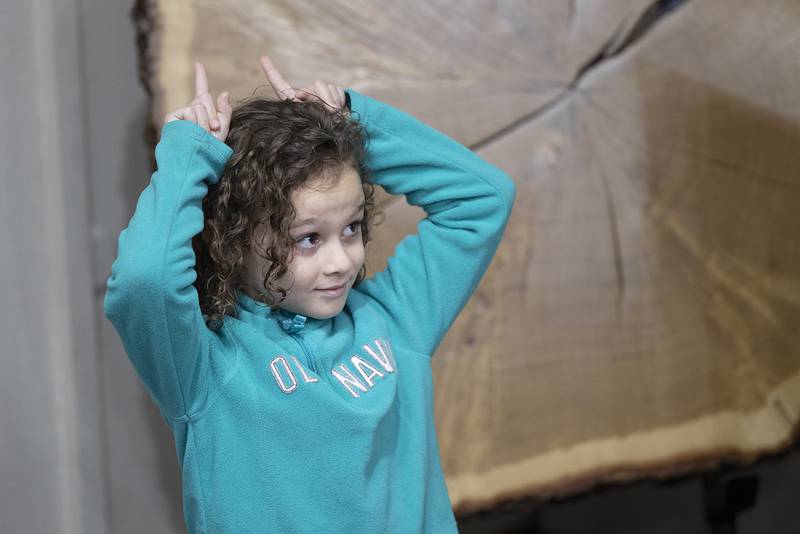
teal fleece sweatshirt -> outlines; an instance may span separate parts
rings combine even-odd
[[[509,176],[458,143],[400,110],[349,89],[353,117],[366,127],[370,138],[367,164],[376,183],[427,212],[416,233],[401,240],[386,269],[351,289],[342,313],[324,321],[268,307],[240,292],[237,298],[238,317],[226,317],[218,333],[206,328],[195,287],[195,256],[190,242],[203,228],[202,200],[211,184],[216,183],[233,151],[193,122],[177,121],[165,124],[156,152],[157,170],[141,195],[128,227],[121,232],[104,302],[105,313],[119,334],[129,358],[172,431],[182,474],[184,514],[190,533],[236,534],[259,533],[439,533],[458,532],[445,482],[434,425],[431,356],[481,280],[503,235],[514,202],[515,188]]]

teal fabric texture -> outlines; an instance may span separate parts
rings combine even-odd
[[[240,292],[237,297],[237,317],[226,316],[219,331],[208,329],[199,306],[192,239],[203,229],[202,201],[210,185],[217,183],[233,150],[191,121],[165,123],[156,151],[157,170],[140,196],[129,224],[121,233],[104,300],[105,315],[115,327],[132,364],[172,432],[182,475],[184,515],[190,533],[439,533],[458,532],[443,473],[434,422],[431,358],[448,330],[477,287],[499,245],[512,210],[516,190],[511,177],[454,140],[399,109],[348,88],[353,117],[365,127],[369,137],[367,165],[375,183],[426,211],[415,232],[399,243],[385,268],[351,289],[342,312],[325,321],[269,307]]]

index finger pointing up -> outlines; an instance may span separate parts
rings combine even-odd
[[[205,93],[208,93],[208,83],[206,73],[202,64],[198,62],[195,62],[195,81],[196,95],[194,96],[199,96]]]
[[[280,99],[295,99],[295,91],[276,69],[268,56],[265,55],[260,58],[261,65],[271,85]]]

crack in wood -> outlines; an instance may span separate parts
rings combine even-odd
[[[625,20],[621,22],[617,29],[592,57],[579,69],[571,85],[573,89],[587,73],[609,59],[621,54],[639,40],[669,13],[673,11],[688,0],[656,0],[640,15],[636,22],[628,27]]]
[[[469,148],[474,151],[480,150],[506,136],[524,125],[536,120],[559,105],[570,95],[574,92],[582,80],[592,71],[608,60],[621,54],[639,40],[667,15],[689,0],[657,0],[645,9],[636,21],[629,26],[624,19],[609,38],[603,44],[596,53],[579,68],[571,81],[563,92],[544,104],[510,123],[501,127],[472,144]],[[577,15],[575,5],[571,2],[569,8],[569,19]],[[570,24],[574,24],[574,20],[570,20]]]

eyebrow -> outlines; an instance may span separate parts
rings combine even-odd
[[[315,224],[320,220],[314,217],[311,217],[299,222],[292,226],[293,230],[294,229],[305,226]],[[362,212],[365,204],[363,202],[354,209],[352,213],[354,214],[357,212]]]

